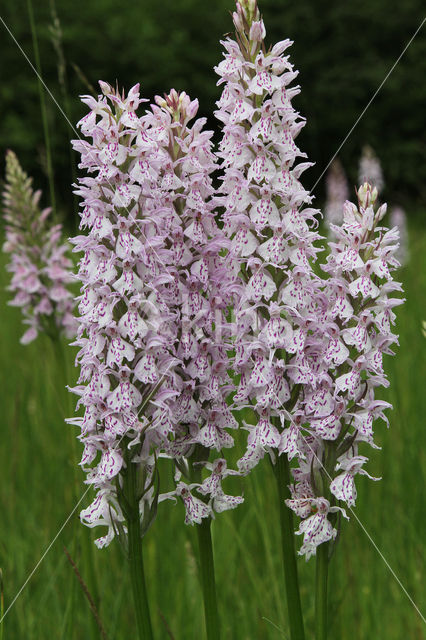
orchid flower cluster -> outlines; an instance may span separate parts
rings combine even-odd
[[[383,410],[390,405],[374,398],[374,387],[388,384],[382,366],[382,353],[392,353],[390,347],[397,339],[390,330],[395,317],[391,309],[402,301],[387,295],[402,288],[392,280],[391,271],[396,268],[397,233],[378,226],[387,208],[374,209],[378,191],[365,184],[359,191],[359,208],[348,202],[342,203],[343,225],[329,225],[338,242],[330,244],[331,254],[322,268],[330,277],[321,279],[312,271],[317,252],[316,211],[308,206],[312,200],[297,179],[310,163],[295,164],[295,158],[302,156],[294,141],[304,123],[292,107],[291,99],[299,89],[290,85],[296,74],[283,53],[291,42],[285,40],[266,52],[263,42],[266,32],[255,3],[238,3],[234,16],[237,38],[223,43],[227,52],[217,71],[224,86],[217,115],[224,124],[219,154],[222,160],[222,203],[225,209],[224,229],[231,241],[230,253],[238,266],[244,291],[234,310],[235,370],[239,375],[239,386],[233,400],[235,408],[251,412],[253,419],[243,425],[249,431],[247,451],[237,464],[240,471],[247,474],[268,451],[273,460],[279,454],[299,463],[293,470],[292,498],[286,503],[302,520],[298,533],[305,535],[300,552],[310,558],[318,545],[338,535],[333,523],[345,507],[353,507],[356,497],[354,478],[357,473],[368,475],[363,466],[368,458],[358,455],[358,444],[363,441],[373,446],[373,419],[384,418]]]
[[[332,224],[337,225],[341,224],[343,217],[343,207],[345,202],[349,197],[349,190],[347,181],[343,167],[341,163],[338,159],[334,159],[327,174],[326,181],[326,201],[324,209],[324,218],[328,235],[331,233],[330,228]]]
[[[299,93],[299,87],[290,85],[297,75],[284,52],[292,42],[283,40],[266,53],[263,43],[265,29],[256,6],[252,15],[238,3],[238,12],[234,14],[237,42],[229,39],[223,43],[226,50],[225,58],[216,69],[224,86],[216,115],[224,124],[219,152],[222,162],[221,200],[225,209],[224,229],[231,242],[230,253],[238,266],[244,292],[236,304],[234,329],[235,353],[234,367],[239,376],[239,385],[233,400],[235,408],[249,407],[254,415],[253,422],[243,424],[248,431],[247,451],[237,464],[241,472],[248,473],[267,452],[275,451],[279,455],[290,452],[292,445],[292,430],[283,428],[291,406],[297,412],[293,390],[306,379],[303,350],[309,326],[309,306],[318,285],[309,260],[315,258],[317,249],[313,246],[319,235],[311,228],[316,226],[316,211],[303,205],[310,203],[311,198],[298,179],[309,163],[295,164],[296,158],[303,156],[294,141],[304,123],[292,106],[291,99]]]
[[[80,178],[76,193],[82,198],[81,228],[89,231],[73,239],[76,251],[83,252],[78,276],[82,284],[78,335],[80,378],[75,390],[85,414],[69,421],[80,428],[84,450],[81,464],[98,495],[80,517],[89,526],[106,525],[109,531],[96,542],[101,548],[126,529],[124,481],[130,465],[136,465],[143,478],[139,507],[143,530],[150,526],[158,501],[179,496],[185,507],[185,523],[196,524],[244,501],[242,497],[226,495],[221,482],[229,476],[247,475],[267,453],[275,464],[280,455],[292,461],[291,497],[286,505],[302,519],[297,533],[305,536],[299,553],[311,557],[320,543],[336,538],[340,517],[356,503],[355,475],[368,475],[364,468],[367,458],[357,452],[360,444],[374,446],[373,423],[389,405],[375,398],[375,387],[388,385],[381,360],[398,338],[392,333],[393,307],[403,301],[391,295],[402,288],[390,275],[396,267],[397,231],[379,226],[387,207],[376,208],[377,190],[365,183],[358,191],[358,205],[348,202],[340,171],[333,195],[340,201],[342,224],[329,223],[334,239],[320,276],[316,266],[321,238],[317,230],[319,211],[311,207],[312,199],[299,180],[310,164],[294,142],[305,122],[291,104],[301,88],[293,84],[297,74],[285,53],[292,42],[285,40],[266,50],[264,24],[254,0],[240,0],[233,18],[237,37],[224,40],[225,56],[216,69],[223,87],[216,115],[222,126],[222,137],[216,155],[203,118],[191,123],[199,103],[174,90],[157,100],[141,117],[135,113],[142,101],[137,84],[126,97],[102,81],[100,97],[82,97],[91,110],[78,124],[90,141],[73,141],[88,176]],[[242,428],[248,432],[247,446],[234,471],[228,467],[224,450],[235,447],[232,432],[243,414]],[[159,496],[155,478],[161,457],[174,460],[176,487]],[[211,176],[218,170],[221,183],[215,192]]]
[[[12,273],[12,279],[8,289],[16,295],[8,304],[21,308],[25,323],[29,327],[19,341],[23,344],[27,344],[34,340],[40,332],[54,337],[62,334],[69,338],[75,335],[76,321],[73,316],[74,304],[73,295],[69,287],[73,280],[72,263],[67,255],[68,247],[62,240],[62,224],[52,224],[50,220],[51,208],[40,209],[41,191],[32,191],[32,181],[23,170],[15,153],[9,149],[6,155],[6,181],[3,193],[3,206],[6,239],[2,249],[12,257],[7,269]]]
[[[197,446],[218,451],[234,443],[226,428],[238,426],[225,401],[230,388],[225,347],[219,340],[235,287],[233,275],[219,255],[226,243],[214,219],[211,176],[215,163],[211,148],[211,132],[203,131],[204,119],[197,119],[191,128],[188,124],[198,110],[198,102],[173,91],[139,118],[135,112],[141,101],[137,85],[124,98],[102,81],[100,98],[83,97],[91,110],[78,125],[94,142],[74,141],[74,148],[81,153],[81,167],[96,175],[80,179],[77,192],[83,199],[81,227],[89,227],[89,233],[73,239],[76,250],[84,253],[78,270],[83,289],[79,301],[78,362],[82,368],[78,387],[74,389],[85,409],[84,417],[69,420],[80,428],[84,450],[81,464],[98,493],[93,504],[80,515],[87,526],[108,525],[108,534],[97,540],[98,547],[107,545],[125,520],[120,503],[122,476],[133,463],[146,472],[143,506],[147,520],[155,506],[153,479],[158,456],[168,455],[176,459],[178,469],[176,490],[159,498],[180,496],[186,508],[186,523],[199,523],[202,518],[236,505],[243,499],[223,494],[221,479],[232,473],[221,456],[209,463],[207,457],[196,460],[212,473],[203,483],[186,484],[180,477],[188,471],[187,459]],[[191,493],[196,486],[203,499]]]
[[[395,257],[398,235],[396,229],[389,230],[379,224],[386,212],[386,205],[376,207],[377,191],[366,183],[358,190],[358,205],[345,202],[343,225],[331,227],[337,241],[330,244],[330,254],[322,268],[329,276],[318,299],[318,314],[311,338],[311,367],[316,373],[314,384],[305,385],[304,414],[302,418],[302,445],[298,452],[299,466],[293,470],[294,481],[293,496],[286,503],[302,520],[298,533],[305,536],[300,552],[310,557],[321,543],[336,537],[338,531],[333,525],[338,511],[347,516],[344,507],[353,508],[356,500],[355,476],[359,474],[371,477],[363,467],[368,459],[358,452],[359,445],[364,443],[374,447],[373,430],[374,421],[379,418],[388,423],[384,411],[390,404],[376,398],[376,388],[389,385],[383,367],[383,354],[393,355],[392,345],[399,342],[392,329],[395,319],[392,309],[404,301],[392,295],[402,290],[400,283],[394,281],[391,274],[400,265]]]

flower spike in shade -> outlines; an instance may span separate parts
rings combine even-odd
[[[409,244],[409,236],[407,220],[407,216],[404,210],[399,205],[391,208],[389,220],[391,228],[396,227],[399,233],[399,247],[395,254],[395,256],[401,265],[404,266],[409,260],[410,255]]]
[[[24,321],[29,327],[20,340],[22,344],[27,344],[36,338],[41,331],[53,338],[61,334],[69,338],[74,336],[76,331],[76,322],[73,316],[74,303],[72,294],[68,287],[73,280],[71,260],[67,257],[68,247],[62,240],[62,225],[52,225],[49,217],[51,208],[39,209],[40,191],[33,192],[32,181],[22,169],[15,153],[9,150],[6,155],[6,182],[3,194],[3,203],[6,237],[3,250],[11,255],[11,261],[7,268],[13,275],[8,289],[16,294],[9,304],[22,308]]]
[[[358,180],[359,184],[369,183],[369,184],[374,186],[380,195],[384,187],[384,180],[383,173],[380,161],[372,147],[369,145],[364,145],[361,156],[359,165]]]

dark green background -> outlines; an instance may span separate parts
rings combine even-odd
[[[387,0],[299,0],[295,2],[264,0],[260,5],[266,23],[268,43],[288,37],[294,40],[290,58],[300,73],[301,94],[294,105],[307,119],[307,125],[301,135],[300,145],[317,165],[306,175],[305,187],[312,186],[414,33],[426,13],[423,0],[409,0],[393,5]],[[200,100],[200,113],[208,116],[211,128],[216,126],[212,113],[219,94],[213,67],[222,57],[219,39],[232,27],[229,12],[233,7],[232,0],[139,0],[122,4],[112,0],[57,0],[56,9],[63,31],[63,44],[67,65],[70,117],[73,125],[85,111],[78,98],[88,88],[71,66],[76,63],[92,85],[103,79],[127,88],[139,81],[147,98],[173,87],[185,90]],[[358,160],[363,143],[372,144],[382,162],[387,186],[384,198],[405,205],[426,198],[426,136],[425,132],[426,76],[426,26],[424,26],[343,148],[340,155],[352,184],[356,184]],[[48,192],[42,169],[44,144],[35,74],[4,29],[0,24],[1,81],[0,86],[0,152],[11,146],[19,155],[25,167]],[[73,135],[55,106],[48,97],[49,120],[53,134],[55,173],[57,196],[63,208],[71,210],[68,139]],[[62,105],[63,101],[57,75],[57,58],[50,38],[51,0],[33,0],[41,53],[43,78]],[[26,1],[2,0],[1,14],[30,58],[34,60]],[[321,201],[324,189],[322,180],[315,192]]]

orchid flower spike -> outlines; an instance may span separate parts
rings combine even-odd
[[[228,430],[236,429],[238,425],[225,400],[234,387],[228,373],[227,349],[231,343],[227,321],[228,308],[233,305],[240,289],[230,257],[223,256],[223,251],[229,246],[229,242],[215,220],[214,211],[215,203],[212,175],[216,168],[216,159],[212,152],[212,132],[204,130],[205,119],[194,119],[198,108],[198,101],[192,101],[187,94],[172,90],[167,96],[156,98],[156,102],[144,118],[149,136],[161,130],[158,140],[158,153],[162,160],[158,178],[157,195],[159,204],[169,215],[170,250],[173,260],[173,279],[168,286],[167,305],[173,312],[177,329],[175,355],[180,364],[166,386],[171,398],[161,418],[168,427],[168,440],[164,444],[164,451],[174,459],[178,469],[191,479],[191,471],[194,461],[219,478],[217,469],[212,467],[208,457],[221,458],[220,451],[234,446],[234,440]],[[237,506],[243,499],[217,494],[216,488],[209,493],[209,482],[202,485],[192,482],[181,491],[182,484],[179,473],[176,494],[182,499],[186,512],[186,522],[192,524],[202,517],[213,516],[214,512]],[[197,517],[192,516],[194,505],[198,505],[200,499],[193,497],[191,491],[198,487],[207,503],[206,509],[196,509]]]
[[[41,191],[33,192],[32,181],[23,170],[15,153],[9,149],[6,155],[6,181],[3,193],[3,204],[6,238],[2,249],[12,257],[7,269],[12,273],[12,279],[8,289],[16,295],[9,303],[22,309],[25,324],[30,326],[21,338],[21,344],[27,344],[34,340],[39,333],[45,333],[55,340],[60,334],[70,338],[76,333],[76,322],[73,316],[74,302],[69,286],[73,280],[71,259],[67,256],[69,248],[62,238],[62,224],[53,225],[50,218],[51,208],[40,209]]]
[[[367,445],[377,448],[374,441],[374,426],[377,418],[389,422],[384,411],[392,405],[376,398],[376,389],[389,386],[384,368],[383,355],[393,355],[392,346],[399,341],[392,328],[395,318],[393,308],[403,303],[403,299],[394,296],[394,292],[402,292],[401,285],[393,279],[392,272],[400,266],[395,256],[398,247],[398,232],[396,228],[389,230],[381,224],[387,205],[377,206],[377,190],[365,182],[358,190],[358,203],[345,202],[342,226],[330,225],[337,242],[330,243],[331,252],[322,268],[329,276],[323,286],[322,309],[312,330],[310,339],[312,346],[311,367],[316,366],[316,382],[306,386],[301,420],[304,443],[304,456],[299,455],[297,468],[293,468],[292,498],[286,503],[303,520],[298,531],[306,536],[300,552],[308,557],[314,553],[319,544],[335,537],[338,510],[346,516],[346,509],[355,506],[357,496],[355,480],[357,475],[365,475],[374,480],[364,468],[369,459],[358,452]]]
[[[297,147],[295,140],[304,123],[290,102],[300,89],[292,84],[297,75],[285,52],[292,43],[287,39],[266,50],[264,43],[265,28],[255,3],[238,3],[235,15],[236,40],[229,38],[222,43],[225,49],[224,60],[215,68],[223,89],[216,116],[223,124],[223,133],[218,155],[221,160],[220,202],[224,208],[224,231],[230,243],[229,250],[242,290],[235,307],[235,320],[233,327],[235,354],[234,369],[240,381],[233,399],[234,410],[249,406],[254,415],[245,426],[248,432],[247,450],[237,464],[241,472],[248,473],[266,453],[291,455],[298,450],[297,433],[298,388],[314,376],[305,363],[304,350],[308,338],[312,313],[311,302],[320,282],[310,266],[318,251],[314,244],[320,237],[315,230],[317,211],[309,207],[311,197],[298,179],[310,163],[297,161],[305,155]]]
[[[334,239],[331,233],[330,227],[332,224],[339,225],[343,222],[343,206],[345,202],[349,197],[349,190],[347,180],[342,164],[338,159],[334,159],[326,176],[326,202],[324,212],[324,218],[327,229],[328,235],[330,239]]]
[[[96,99],[90,96],[82,97],[91,110],[79,123],[81,130],[92,142],[77,140],[72,144],[81,154],[80,168],[88,169],[89,176],[80,178],[75,192],[82,198],[81,228],[88,231],[72,239],[76,251],[84,253],[79,263],[81,294],[78,299],[79,327],[76,345],[81,348],[76,358],[81,370],[78,385],[72,390],[80,397],[77,406],[84,406],[84,416],[68,420],[81,429],[80,439],[84,446],[81,464],[87,475],[86,482],[94,487],[97,493],[94,503],[80,513],[82,521],[89,526],[107,525],[107,533],[95,541],[99,548],[108,545],[116,533],[126,534],[124,479],[136,469],[140,485],[140,515],[145,531],[154,516],[158,495],[155,489],[157,453],[167,436],[169,426],[162,419],[164,404],[168,396],[167,383],[178,363],[173,351],[177,329],[173,310],[168,303],[170,282],[174,282],[169,243],[170,221],[169,211],[160,205],[155,191],[162,168],[163,158],[159,151],[158,139],[163,135],[161,130],[149,130],[148,123],[135,114],[141,101],[138,84],[124,96],[102,81],[102,94]]]

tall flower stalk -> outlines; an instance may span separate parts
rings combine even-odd
[[[82,227],[89,226],[89,235],[75,238],[76,249],[85,251],[78,270],[82,285],[78,340],[81,383],[74,389],[85,409],[84,417],[69,420],[82,428],[80,439],[85,445],[81,464],[98,493],[94,503],[80,514],[87,526],[108,525],[108,533],[96,541],[99,547],[107,546],[117,532],[127,542],[135,595],[146,602],[140,549],[136,545],[154,517],[157,502],[173,495],[183,499],[187,524],[198,524],[208,635],[217,639],[218,625],[209,520],[213,513],[237,506],[243,498],[225,495],[220,481],[232,473],[221,456],[209,463],[208,452],[234,444],[225,428],[238,426],[225,401],[229,386],[226,351],[222,343],[222,325],[235,283],[220,257],[224,239],[213,218],[211,174],[214,166],[209,132],[202,132],[203,119],[187,126],[196,113],[199,103],[173,91],[139,119],[135,112],[140,100],[136,86],[125,99],[101,82],[104,95],[97,100],[85,98],[92,111],[79,123],[84,133],[93,137],[93,144],[76,140],[73,146],[83,154],[81,166],[98,175],[80,179],[78,194],[83,197]],[[155,489],[159,454],[174,458],[178,469],[176,491],[159,496]],[[201,466],[212,476],[201,477]],[[137,620],[148,619],[147,609]],[[140,480],[134,479],[136,464]],[[200,494],[200,499],[192,494],[195,488]],[[194,472],[200,481],[191,482]]]
[[[330,244],[331,252],[322,268],[329,276],[318,299],[318,320],[312,331],[311,369],[316,370],[317,385],[306,385],[302,425],[306,453],[298,458],[299,466],[293,470],[292,498],[286,504],[302,519],[297,534],[304,535],[300,553],[307,557],[317,554],[316,613],[316,637],[320,640],[327,638],[326,610],[328,562],[341,526],[341,516],[348,518],[347,509],[352,510],[357,496],[355,481],[356,475],[365,475],[374,480],[364,468],[369,459],[358,450],[366,444],[374,447],[373,426],[377,418],[387,421],[384,410],[390,407],[389,403],[376,399],[376,388],[389,385],[383,366],[383,354],[394,354],[391,348],[398,340],[392,329],[395,317],[392,309],[404,300],[392,297],[395,291],[401,291],[401,285],[394,281],[391,274],[399,265],[395,258],[398,236],[396,229],[389,230],[380,225],[387,206],[376,207],[377,191],[366,183],[358,191],[358,204],[345,202],[343,225],[331,227],[337,241]]]
[[[193,120],[198,110],[198,100],[191,101],[187,95],[173,90],[167,96],[156,98],[150,122],[152,129],[164,132],[158,147],[163,159],[158,192],[163,207],[170,211],[170,247],[174,261],[174,280],[170,283],[167,303],[174,312],[179,331],[175,355],[179,362],[173,378],[169,381],[170,401],[162,417],[169,438],[164,444],[165,453],[174,459],[176,466],[176,490],[170,494],[181,498],[185,508],[185,523],[196,526],[199,546],[201,581],[204,603],[207,637],[212,640],[219,638],[219,625],[212,545],[210,527],[214,514],[235,507],[243,501],[242,497],[227,495],[222,488],[222,479],[237,473],[228,469],[221,450],[234,446],[234,440],[227,430],[239,426],[225,402],[232,385],[227,372],[228,362],[226,347],[229,330],[226,324],[227,311],[239,287],[227,258],[222,255],[228,243],[214,218],[215,201],[211,175],[216,166],[211,147],[212,132],[203,130],[205,119]]]
[[[216,70],[224,87],[216,115],[224,124],[219,156],[222,160],[222,203],[224,207],[224,231],[231,241],[230,254],[237,267],[243,291],[235,309],[235,368],[239,376],[239,386],[233,400],[235,408],[249,408],[253,418],[243,426],[249,432],[247,451],[237,464],[241,472],[248,473],[268,452],[274,462],[279,493],[289,621],[292,638],[303,638],[304,634],[294,550],[292,517],[284,504],[289,476],[289,461],[297,454],[299,389],[309,378],[304,352],[312,315],[311,301],[320,281],[313,273],[310,262],[316,255],[316,211],[306,206],[312,200],[299,181],[300,174],[311,164],[295,162],[304,155],[295,144],[295,139],[304,124],[290,102],[300,89],[290,85],[297,75],[284,52],[292,43],[287,39],[266,50],[264,42],[266,31],[255,1],[237,2],[237,10],[233,15],[237,38],[224,41],[225,57]]]
[[[55,342],[62,334],[69,338],[75,336],[76,324],[73,316],[74,300],[69,286],[73,280],[72,273],[72,262],[67,255],[68,247],[62,240],[62,225],[50,223],[51,207],[40,209],[41,191],[33,191],[32,180],[23,170],[15,153],[9,150],[6,155],[6,181],[3,193],[3,208],[6,236],[3,251],[11,255],[11,260],[7,267],[12,274],[12,279],[8,289],[16,295],[8,304],[21,308],[25,324],[30,326],[21,338],[21,344],[27,344],[34,340],[40,333],[46,333]]]
[[[164,438],[164,426],[159,417],[162,411],[162,402],[170,393],[161,386],[172,374],[176,359],[171,355],[175,333],[173,315],[166,303],[164,288],[171,279],[165,266],[170,263],[167,241],[169,232],[167,211],[158,207],[154,189],[161,162],[155,135],[161,136],[161,131],[147,133],[148,122],[137,117],[135,111],[140,103],[138,86],[132,88],[127,96],[122,96],[105,83],[100,83],[103,94],[96,100],[90,97],[84,98],[91,110],[79,124],[82,130],[94,142],[75,141],[74,146],[81,154],[81,168],[86,168],[92,176],[80,179],[77,192],[83,199],[81,227],[88,227],[88,234],[73,238],[76,250],[84,252],[78,269],[83,291],[79,299],[80,325],[76,344],[81,347],[77,359],[81,369],[79,384],[75,389],[85,410],[84,417],[68,420],[81,428],[80,440],[85,444],[81,464],[87,475],[87,483],[93,485],[97,492],[94,502],[80,514],[82,521],[90,527],[107,525],[107,533],[96,540],[97,547],[106,547],[117,533],[127,550],[131,574],[139,636],[146,639],[152,637],[147,595],[145,587],[141,541],[155,515],[158,498],[156,448]]]

